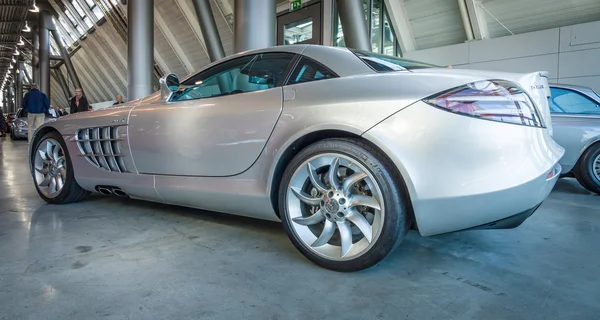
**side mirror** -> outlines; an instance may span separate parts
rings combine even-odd
[[[161,98],[164,101],[168,101],[168,100],[172,94],[174,92],[178,91],[180,87],[180,82],[178,77],[174,74],[168,74],[160,78],[159,84],[160,82]]]

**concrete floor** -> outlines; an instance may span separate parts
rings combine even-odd
[[[497,231],[475,231],[425,238],[412,231],[400,247],[382,263],[364,272],[349,274],[336,273],[316,267],[301,256],[289,241],[279,224],[138,201],[95,196],[85,202],[62,206],[48,205],[39,198],[32,184],[26,164],[27,143],[0,139],[0,319],[311,319],[330,318],[353,319],[599,319],[600,302],[600,198],[585,191],[571,179],[561,180],[550,197],[534,215],[517,229]]]

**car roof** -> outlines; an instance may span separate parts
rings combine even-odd
[[[567,89],[579,92],[595,100],[600,102],[600,95],[593,90],[592,88],[584,86],[577,85],[567,84],[549,83],[550,87],[553,88]]]
[[[581,91],[587,91],[591,90],[591,88],[583,86],[577,85],[568,84],[550,83],[549,85],[552,87],[562,88],[567,89],[571,89]]]

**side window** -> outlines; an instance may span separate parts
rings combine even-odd
[[[549,101],[550,108],[552,112],[581,114],[584,113],[600,113],[600,106],[596,102],[581,94],[570,90],[558,88],[551,88],[551,97]]]
[[[182,89],[171,97],[171,101],[181,101],[228,95],[233,94],[250,92],[272,88],[277,86],[282,78],[288,66],[296,54],[290,53],[263,53],[246,56],[227,61],[190,78],[183,83]]]
[[[302,57],[291,74],[288,81],[288,85],[301,83],[320,80],[324,79],[335,78],[337,77],[337,75],[319,63],[311,59],[306,57]]]

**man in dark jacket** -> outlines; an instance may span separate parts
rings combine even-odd
[[[73,114],[79,112],[87,112],[89,108],[89,104],[85,96],[83,96],[83,91],[80,87],[75,90],[75,97],[71,98],[70,103],[70,113]]]
[[[22,108],[27,112],[28,130],[28,140],[30,143],[34,132],[38,127],[44,123],[46,114],[49,112],[50,103],[47,95],[40,91],[36,83],[31,83],[31,90],[24,95],[22,102]]]

